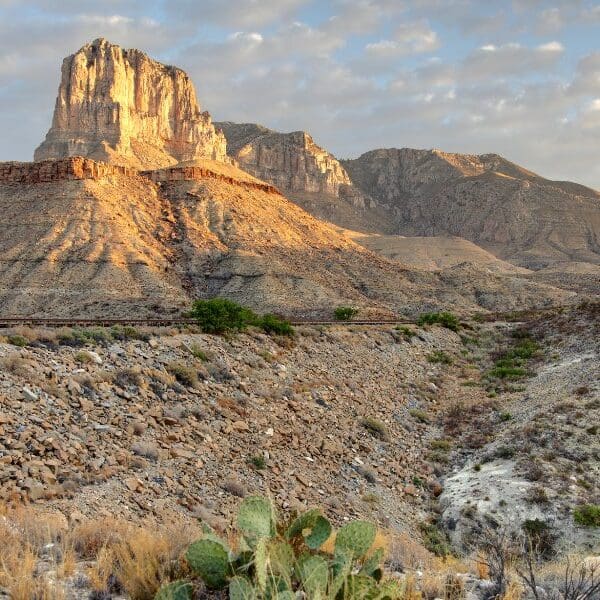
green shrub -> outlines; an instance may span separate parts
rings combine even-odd
[[[289,321],[284,320],[273,314],[264,314],[257,323],[267,334],[270,334],[286,336],[293,336],[295,332]]]
[[[400,332],[404,337],[407,340],[409,340],[416,335],[415,331],[409,327],[404,325],[400,325],[395,327],[396,331]]]
[[[592,504],[588,504],[577,507],[573,512],[574,520],[579,525],[587,527],[600,527],[600,505]]]
[[[249,462],[255,469],[260,470],[264,470],[266,467],[266,461],[263,455],[253,455],[249,460]]]
[[[506,366],[496,366],[489,371],[488,370],[487,376],[489,377],[501,379],[519,379],[526,376],[527,372],[525,368],[520,367]]]
[[[532,547],[543,557],[548,558],[554,554],[554,547],[556,538],[550,525],[539,519],[532,519],[522,522],[522,528],[527,537],[528,537]]]
[[[431,363],[438,364],[444,364],[449,365],[453,363],[452,359],[445,351],[437,350],[427,356],[427,360]]]
[[[460,324],[458,318],[453,314],[449,312],[434,312],[432,313],[424,313],[419,316],[417,322],[418,326],[439,324],[440,325],[455,332],[460,328]]]
[[[20,335],[9,335],[7,338],[8,343],[12,345],[20,347],[24,347],[28,345],[29,344],[29,340],[28,340],[24,337]]]
[[[376,525],[366,521],[354,521],[346,524],[337,531],[332,556],[319,549],[332,536],[333,527],[318,509],[309,510],[287,523],[279,522],[273,506],[268,499],[258,496],[244,498],[238,513],[239,551],[232,550],[226,541],[220,538],[208,527],[204,527],[204,536],[189,547],[186,554],[186,559],[192,573],[201,579],[209,589],[220,590],[228,589],[228,597],[233,600],[268,598],[282,600],[293,600],[300,596],[313,600],[356,599],[377,598],[383,600],[399,600],[404,594],[399,582],[383,577],[383,549],[369,553],[377,532]],[[164,585],[154,600],[164,600],[174,585],[177,589],[177,600],[192,600],[192,586],[185,587],[184,580]]]
[[[423,536],[423,542],[425,547],[431,552],[439,556],[446,557],[450,552],[450,547],[448,539],[446,535],[436,524],[432,523],[422,522],[419,527]]]
[[[257,323],[258,319],[257,315],[250,309],[242,306],[232,301],[222,298],[214,298],[209,300],[196,300],[194,303],[190,312],[190,316],[195,319],[204,332],[212,334],[223,334],[232,331],[242,331],[250,325]]]
[[[336,320],[343,321],[347,321],[351,319],[359,313],[359,309],[351,307],[343,306],[338,306],[334,311],[334,316]]]

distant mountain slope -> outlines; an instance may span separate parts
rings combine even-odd
[[[390,206],[394,212],[398,232],[404,235],[430,236],[449,235],[459,236],[472,241],[503,259],[528,268],[539,269],[558,262],[575,261],[600,264],[600,194],[594,190],[569,182],[556,182],[545,179],[493,154],[479,156],[444,153],[436,150],[382,149],[368,152],[357,159],[342,161],[354,184],[380,202]]]
[[[215,127],[222,130],[226,137],[228,154],[238,162],[241,168],[259,178],[274,184],[297,204],[317,217],[352,229],[372,231],[391,231],[393,226],[385,209],[376,203],[366,194],[354,186],[345,170],[334,156],[316,144],[308,133],[301,131],[286,133],[277,132],[260,125],[250,123],[216,122]]]

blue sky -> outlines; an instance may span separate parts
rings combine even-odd
[[[334,0],[328,1],[298,0],[145,0],[50,0],[38,1],[0,0],[0,160],[28,160],[49,128],[62,58],[98,36],[124,46],[140,48],[154,57],[187,70],[195,83],[200,101],[216,120],[251,121],[284,131],[308,130],[317,142],[340,157],[352,157],[376,147],[418,147],[470,153],[496,152],[550,178],[575,180],[600,189],[600,0],[492,0]]]

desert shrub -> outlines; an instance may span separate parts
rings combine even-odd
[[[336,320],[343,321],[347,321],[351,319],[359,313],[359,309],[351,307],[345,306],[338,306],[334,311],[334,316]]]
[[[438,556],[447,556],[450,552],[450,546],[447,536],[435,523],[425,522],[421,522],[419,525],[423,538],[424,546],[431,552]]]
[[[431,313],[424,313],[419,316],[417,322],[418,326],[439,324],[440,325],[455,332],[457,332],[460,326],[459,320],[453,313],[447,312],[433,312]]]
[[[203,537],[189,546],[185,557],[192,572],[201,579],[209,589],[220,590],[228,589],[228,598],[264,598],[293,599],[300,595],[306,598],[378,598],[392,600],[403,598],[403,591],[399,582],[383,577],[383,548],[376,548],[377,527],[368,521],[355,521],[345,524],[336,532],[331,553],[320,549],[332,537],[333,527],[318,509],[309,510],[289,522],[279,522],[274,508],[268,499],[258,496],[244,498],[238,513],[237,524],[240,540],[236,545],[240,551],[234,551],[207,526]],[[156,596],[156,600],[171,598],[186,600],[192,599],[193,586],[184,580],[166,584]]]
[[[409,340],[416,335],[415,331],[409,327],[404,325],[400,325],[395,328],[395,330],[401,333],[406,340]]]
[[[511,366],[506,364],[502,364],[500,360],[498,361],[495,367],[491,369],[487,372],[488,377],[502,379],[519,379],[526,376],[527,372],[524,368],[520,367]],[[500,362],[501,364],[497,364]]]
[[[437,350],[427,356],[427,360],[431,363],[436,364],[443,364],[450,365],[453,361],[451,357],[445,352],[440,350]]]
[[[24,347],[28,345],[29,344],[29,340],[23,336],[21,335],[16,334],[12,335],[9,335],[7,338],[8,343],[15,346],[20,347]]]
[[[258,470],[264,470],[266,467],[266,461],[263,455],[258,454],[253,456],[249,459],[249,464]]]
[[[144,380],[140,368],[131,367],[133,368],[124,368],[119,370],[115,373],[113,381],[118,386],[122,388],[126,388],[131,386],[142,387]]]
[[[208,362],[211,358],[209,354],[198,346],[195,344],[188,348],[190,352],[194,357],[203,362]]]
[[[549,503],[549,499],[546,490],[540,484],[535,486],[531,487],[527,495],[526,500],[531,503],[536,504],[545,504]]]
[[[600,505],[592,504],[585,504],[587,505],[582,505],[574,509],[573,514],[575,523],[587,527],[600,527]]]
[[[195,369],[184,364],[175,362],[172,362],[166,365],[166,370],[175,377],[177,381],[183,385],[190,387],[194,387],[198,385],[198,374]]]
[[[84,351],[80,351],[75,354],[74,357],[75,362],[77,362],[83,364],[88,364],[92,362],[93,361],[92,357],[89,353]]]
[[[259,319],[257,323],[266,333],[271,335],[292,336],[294,335],[294,329],[290,323],[290,322],[272,314],[265,314]]]
[[[409,412],[410,416],[423,423],[428,423],[430,422],[430,418],[428,414],[424,411],[420,409],[414,408],[413,408],[409,410]]]
[[[529,541],[529,545],[534,548],[537,554],[546,558],[551,557],[554,553],[554,547],[556,538],[550,525],[539,519],[530,519],[525,521],[521,524],[522,529]]]
[[[251,309],[242,306],[232,301],[222,298],[214,298],[207,300],[196,300],[194,303],[190,312],[190,316],[195,319],[204,332],[212,334],[223,334],[232,331],[242,331],[259,320],[257,316]]]
[[[360,420],[360,423],[370,434],[379,439],[385,441],[389,440],[389,433],[385,424],[378,420],[372,417],[365,417]]]

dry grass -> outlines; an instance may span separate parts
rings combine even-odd
[[[43,513],[27,507],[13,508],[1,506],[0,514],[0,588],[5,588],[13,600],[59,600],[64,597],[64,580],[82,572],[84,561],[93,563],[86,573],[91,586],[95,591],[103,593],[117,582],[131,600],[152,600],[160,585],[167,581],[188,575],[186,563],[180,559],[188,545],[200,536],[199,529],[188,524],[177,524],[167,527],[159,527],[149,524],[145,527],[135,527],[125,522],[109,519],[87,521],[68,527],[65,519],[58,513]]]

